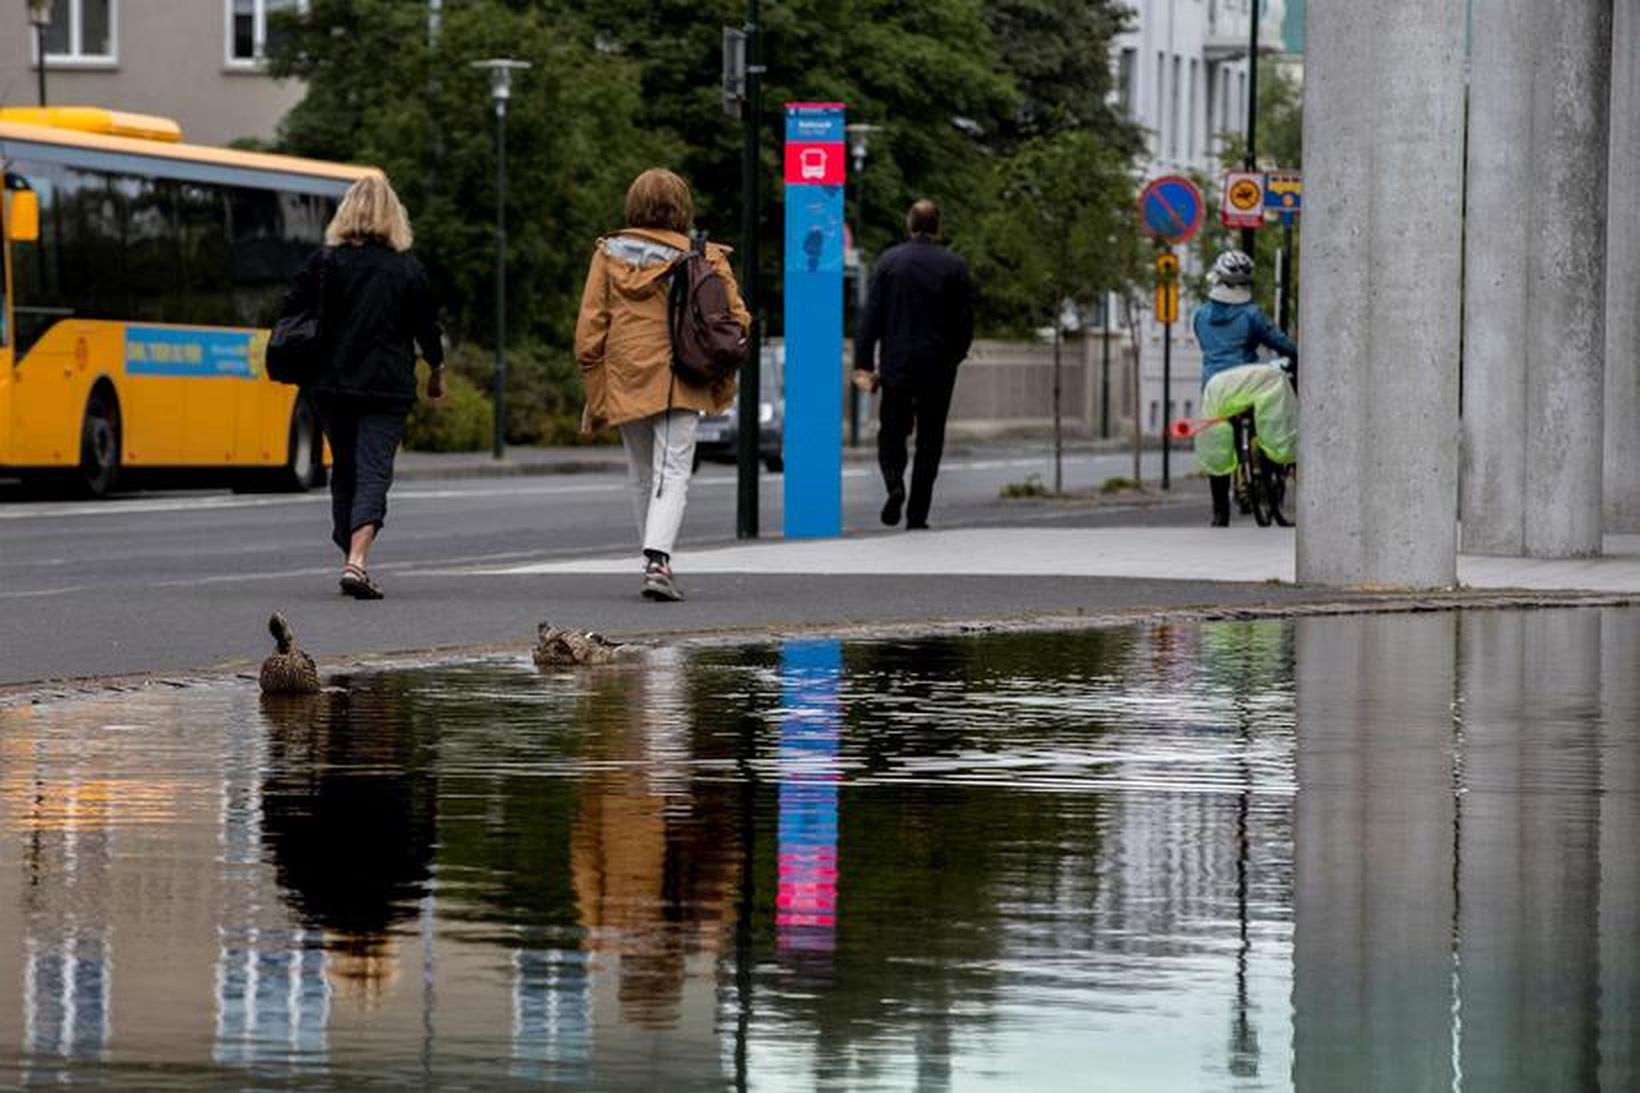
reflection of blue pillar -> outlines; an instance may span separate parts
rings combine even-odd
[[[791,104],[786,107],[784,309],[785,354],[784,485],[784,535],[789,538],[829,537],[841,534],[842,378],[844,115],[842,104]]]
[[[841,646],[834,641],[788,643],[783,652],[783,714],[779,739],[778,827],[776,924],[778,947],[784,951],[830,952],[834,948],[837,916],[840,773],[837,762],[841,730]]]
[[[551,947],[552,939],[537,930],[528,930],[513,953],[512,1077],[527,1081],[583,1081],[591,1049],[591,986],[587,953],[576,949]]]

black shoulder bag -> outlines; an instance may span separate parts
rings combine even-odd
[[[305,386],[316,380],[325,366],[328,350],[328,341],[324,327],[326,288],[326,270],[330,263],[329,251],[327,247],[321,254],[317,270],[317,286],[314,300],[311,305],[279,319],[272,330],[266,350],[266,370],[269,377],[281,383]]]

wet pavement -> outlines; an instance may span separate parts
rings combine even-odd
[[[1069,633],[657,649],[625,667],[544,673],[516,658],[335,675],[317,698],[267,700],[239,681],[12,707],[0,718],[0,1083],[71,1081],[181,1087],[232,1085],[489,1087],[549,1079],[584,1088],[1630,1089],[1640,1080],[1640,610],[1604,609],[1143,625]]]

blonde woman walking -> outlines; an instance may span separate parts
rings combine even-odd
[[[576,331],[576,351],[586,392],[583,431],[618,426],[628,460],[644,568],[641,595],[656,601],[682,601],[669,563],[684,515],[699,418],[704,413],[723,413],[731,405],[736,387],[733,376],[709,387],[691,384],[673,372],[667,300],[674,264],[690,250],[694,203],[687,184],[671,171],[655,168],[640,173],[625,195],[625,229],[597,240],[585,286]],[[728,248],[707,243],[706,259],[727,287],[730,314],[745,330],[751,323],[728,262]]]
[[[432,367],[427,396],[439,400],[444,392],[443,351],[437,304],[422,264],[409,253],[414,238],[404,207],[384,176],[372,174],[357,181],[346,194],[327,229],[324,247],[311,258],[285,301],[284,314],[308,309],[322,297],[322,330],[328,357],[309,390],[331,448],[332,540],[346,557],[340,580],[341,592],[358,599],[381,599],[384,593],[367,571],[368,555],[385,521],[387,494],[392,481],[394,460],[417,389],[415,367],[418,349]]]

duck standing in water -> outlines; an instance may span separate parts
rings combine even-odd
[[[320,680],[314,660],[308,653],[296,647],[294,630],[282,614],[276,611],[271,616],[268,624],[270,632],[277,644],[277,652],[266,658],[261,667],[259,681],[261,691],[266,694],[317,694],[320,690]]]
[[[615,642],[595,632],[571,630],[555,627],[544,621],[538,626],[538,640],[534,652],[534,662],[540,667],[556,667],[611,663],[636,652],[638,647]]]

